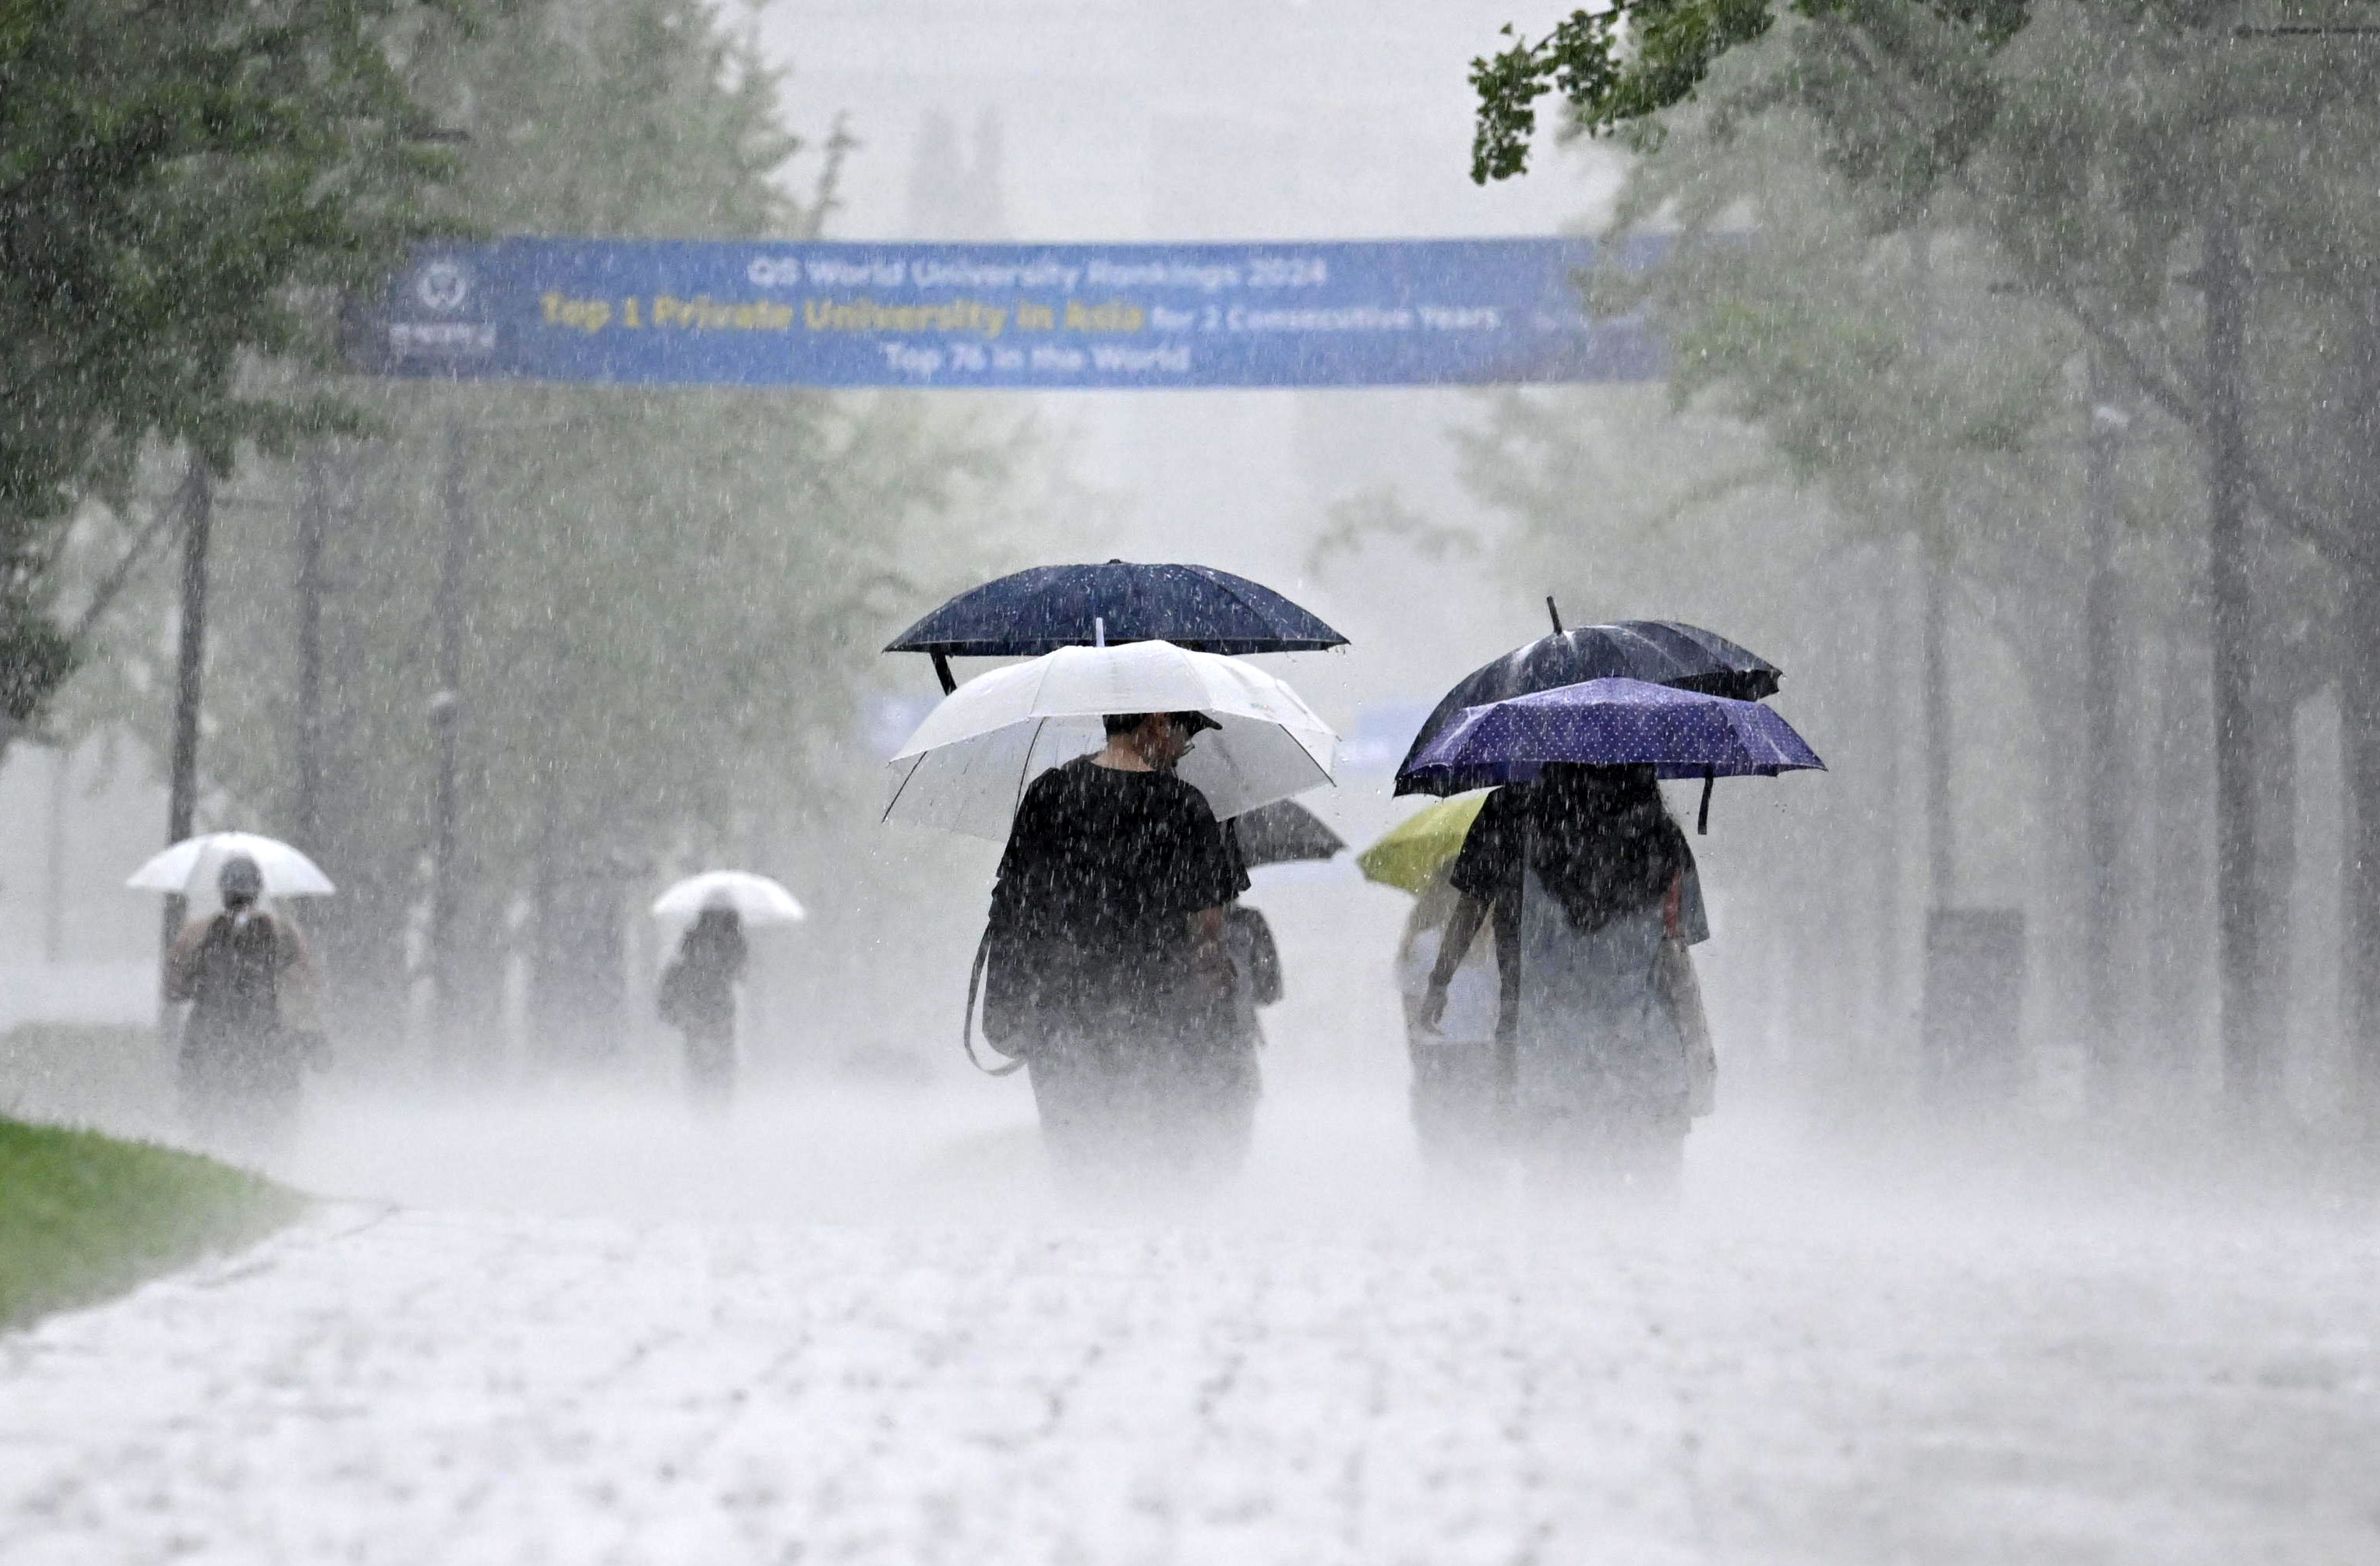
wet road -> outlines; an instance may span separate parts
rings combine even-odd
[[[2358,1562],[2380,1560],[2380,1244],[2344,1219],[2052,1208],[2036,1201],[1777,1183],[1778,1166],[1706,1138],[1685,1211],[1661,1222],[1596,1223],[1516,1206],[1507,1192],[1434,1203],[1391,1149],[1305,1136],[1224,1208],[1141,1220],[1070,1214],[1036,1195],[1013,1117],[939,1122],[927,1155],[865,1172],[853,1149],[886,1134],[869,1111],[807,1124],[748,1118],[731,1137],[661,1136],[625,1115],[546,1126],[546,1149],[406,1160],[404,1122],[351,1124],[310,1166],[406,1199],[335,1202],[261,1248],[0,1341],[0,1561],[94,1561],[1181,1563],[1746,1562]]]

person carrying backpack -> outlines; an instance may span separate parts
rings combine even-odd
[[[1415,1018],[1434,1031],[1450,1005],[1452,979],[1481,924],[1494,918],[1504,999],[1498,1030],[1506,1129],[1532,1178],[1667,1197],[1677,1188],[1690,1121],[1713,1108],[1717,1068],[1687,947],[1709,937],[1693,851],[1662,800],[1654,766],[1546,763],[1535,783],[1501,789],[1480,809],[1449,873],[1458,902]]]
[[[1212,719],[1191,711],[1107,715],[1105,748],[1043,772],[1025,789],[1000,867],[984,945],[984,1036],[999,1051],[1026,1062],[1047,1151],[1062,1182],[1081,1189],[1142,1182],[1197,1184],[1234,1171],[1244,1152],[1258,1085],[1254,1041],[1234,1024],[1234,969],[1225,940],[1226,910],[1249,882],[1204,796],[1173,770]]]
[[[263,881],[254,859],[239,855],[225,862],[218,879],[223,911],[188,922],[168,953],[164,980],[166,1001],[189,1003],[181,1035],[177,1074],[185,1118],[200,1135],[268,1147],[286,1137],[298,1110],[305,1064],[321,1062],[327,1051],[319,1017],[319,977],[309,948],[294,922],[259,905]]]

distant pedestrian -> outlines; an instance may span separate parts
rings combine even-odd
[[[1500,807],[1492,796],[1469,832],[1450,879],[1461,896],[1419,1014],[1430,1026],[1445,1013],[1449,982],[1481,922],[1494,918],[1503,962],[1500,1024],[1510,1126],[1524,1159],[1541,1172],[1599,1176],[1629,1188],[1659,1191],[1674,1186],[1689,1120],[1707,1108],[1712,1090],[1708,1041],[1685,947],[1707,937],[1692,850],[1662,801],[1651,766],[1598,767],[1554,763]]]
[[[1499,1151],[1499,1082],[1504,1069],[1500,1051],[1499,943],[1470,938],[1445,987],[1447,998],[1427,1026],[1420,1020],[1450,924],[1463,899],[1449,881],[1451,859],[1436,870],[1416,896],[1397,948],[1396,977],[1404,1014],[1411,1076],[1410,1111],[1419,1147],[1430,1163],[1453,1168],[1475,1168],[1492,1159]]]
[[[223,910],[188,922],[168,953],[164,984],[167,1002],[189,1003],[179,1043],[178,1075],[185,1117],[202,1135],[269,1151],[292,1131],[302,1094],[303,1067],[327,1055],[321,1025],[319,977],[307,944],[294,922],[259,905],[263,881],[255,859],[240,855],[225,861],[217,878]]]
[[[1172,771],[1211,720],[1197,712],[1110,714],[1102,750],[1041,773],[1024,792],[999,870],[988,931],[984,1032],[995,1046],[1027,1062],[1047,1148],[1062,1176],[1081,1182],[1120,1173],[1205,1178],[1235,1167],[1244,1153],[1259,1085],[1254,1043],[1233,1022],[1232,966],[1224,940],[1225,909],[1249,884],[1204,796]]]
[[[657,1003],[662,1019],[683,1033],[688,1096],[698,1108],[723,1109],[733,1097],[736,1074],[736,985],[743,977],[749,956],[741,916],[734,907],[716,902],[701,909],[663,973],[658,988]]]

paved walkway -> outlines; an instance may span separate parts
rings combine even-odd
[[[699,1563],[866,1561],[888,1566],[1576,1563],[2340,1562],[2380,1560],[2380,1240],[2345,1222],[1974,1216],[1945,1226],[1897,1215],[1864,1225],[1738,1201],[1646,1230],[1599,1231],[1524,1216],[1390,1223],[1281,1203],[1277,1222],[1241,1210],[1200,1223],[1091,1223],[1033,1208],[965,1221],[674,1220],[337,1203],[258,1249],[0,1341],[0,1562],[108,1562]]]
[[[169,1561],[704,1566],[739,1561],[866,1561],[891,1566],[1464,1566],[1468,1563],[2197,1563],[2380,1561],[2380,1237],[2340,1216],[2113,1211],[1850,1178],[1810,1184],[1703,1137],[1686,1213],[1653,1226],[1588,1229],[1491,1198],[1430,1205],[1401,1137],[1313,1123],[1281,1130],[1239,1200],[1191,1220],[1087,1220],[1032,1198],[1029,1138],[1016,1123],[925,1124],[904,1104],[802,1123],[757,1113],[726,1136],[619,1113],[529,1125],[407,1112],[332,1124],[297,1171],[312,1187],[397,1196],[333,1202],[270,1244],[0,1341],[0,1561],[84,1566]]]

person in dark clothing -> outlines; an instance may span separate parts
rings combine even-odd
[[[657,1002],[663,1021],[683,1032],[689,1097],[699,1108],[722,1109],[733,1095],[736,1070],[735,1030],[737,1002],[735,986],[743,977],[749,957],[741,915],[732,906],[716,903],[702,909],[681,941],[677,953],[662,977]]]
[[[1138,1170],[1208,1175],[1235,1165],[1245,1148],[1258,1087],[1254,1046],[1232,1025],[1232,965],[1223,941],[1224,908],[1248,886],[1203,795],[1172,772],[1208,719],[1196,712],[1110,715],[1104,749],[1043,773],[1025,790],[999,869],[988,930],[984,1033],[995,1048],[1026,1060],[1047,1147],[1062,1174],[1075,1178]]]
[[[1663,805],[1652,767],[1548,764],[1525,790],[1505,789],[1484,807],[1452,868],[1451,881],[1461,895],[1419,1013],[1429,1026],[1444,1013],[1448,983],[1482,922],[1493,918],[1501,973],[1498,1043],[1509,1120],[1524,1153],[1537,1162],[1600,1165],[1627,1183],[1656,1188],[1671,1183],[1689,1119],[1709,1101],[1707,1037],[1684,947],[1707,936],[1691,847]]]
[[[166,1001],[190,1004],[181,1035],[177,1074],[185,1116],[200,1134],[264,1150],[286,1138],[298,1110],[304,1065],[325,1052],[319,1014],[319,988],[310,953],[294,923],[258,905],[263,881],[255,860],[241,855],[225,862],[218,878],[222,912],[188,922],[168,953],[164,982]]]

